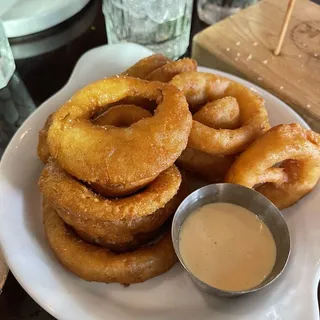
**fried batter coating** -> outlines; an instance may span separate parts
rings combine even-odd
[[[320,177],[320,135],[310,130],[304,129],[298,124],[283,124],[272,128],[253,143],[247,150],[242,153],[232,166],[227,175],[226,182],[235,183],[254,188],[269,199],[280,209],[286,208],[294,204],[313,189]]]
[[[87,234],[94,239],[99,239],[105,243],[109,243],[113,244],[130,242],[135,240],[135,235],[141,233],[147,233],[153,231],[161,226],[168,218],[173,213],[169,205],[164,209],[166,205],[178,192],[181,182],[181,176],[179,170],[174,166],[171,167],[159,174],[159,176],[143,190],[128,197],[108,199],[94,192],[82,183],[75,179],[59,166],[57,162],[49,160],[42,172],[39,181],[39,188],[48,202],[53,207],[66,223],[70,225],[74,228]]]
[[[84,182],[118,186],[129,184],[155,176],[172,165],[186,147],[187,142],[192,123],[192,118],[185,99],[181,92],[173,86],[157,82],[152,82],[126,77],[114,77],[98,81],[79,91],[54,114],[52,123],[49,129],[47,140],[51,156],[55,158],[66,171]],[[140,120],[127,128],[110,127],[106,128],[93,124],[90,120],[95,113],[104,110],[105,105],[121,100],[127,96],[139,96],[158,101],[154,116]]]
[[[164,234],[162,238],[156,243],[152,245],[140,248],[134,251],[118,254],[104,248],[87,243],[77,236],[63,221],[55,211],[45,202],[43,206],[43,219],[45,231],[50,245],[60,262],[69,270],[77,275],[84,280],[110,283],[115,282],[126,284],[139,283],[164,273],[170,269],[177,260],[172,243],[170,231]]]
[[[258,137],[270,127],[269,124],[267,112],[264,106],[264,100],[252,91],[244,86],[229,79],[209,73],[195,72],[185,72],[174,77],[170,83],[174,85],[181,90],[187,99],[191,110],[200,105],[225,97],[231,97],[235,98],[239,106],[240,118],[240,127],[235,129],[217,129],[208,126],[194,119],[188,142],[188,147],[213,155],[233,155],[243,151]]]

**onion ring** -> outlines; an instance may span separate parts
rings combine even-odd
[[[209,102],[193,115],[193,120],[197,121],[209,127],[217,129],[234,129],[239,128],[240,124],[240,113],[239,106],[236,99],[233,97],[226,97]]]
[[[77,275],[81,278],[88,281],[95,281],[108,283],[115,282],[126,284],[139,283],[164,273],[170,269],[177,260],[173,247],[170,232],[167,232],[156,244],[146,247],[140,248],[136,251],[119,254],[116,254],[106,249],[87,243],[80,238],[71,230],[67,226],[59,216],[48,204],[44,203],[43,208],[43,218],[45,231],[50,245],[60,262],[69,270]]]
[[[217,129],[209,127],[193,119],[192,129],[189,136],[188,147],[205,152],[212,155],[229,155],[236,154],[243,151],[259,136],[269,128],[268,116],[264,104],[264,100],[253,92],[245,87],[233,81],[226,78],[208,73],[194,72],[185,72],[174,77],[170,83],[174,85],[181,90],[186,97],[190,108],[193,109],[198,105],[202,105],[210,101],[222,98],[226,96],[234,97],[237,101],[239,105],[241,127],[234,129]]]
[[[150,220],[152,220],[153,226],[150,226],[149,229],[157,228],[152,231],[133,233],[129,236],[133,239],[132,240],[123,242],[116,241],[110,242],[110,234],[105,238],[106,230],[102,233],[100,232],[88,233],[87,228],[83,228],[80,230],[74,229],[75,232],[83,239],[93,244],[97,244],[101,246],[111,250],[115,252],[122,252],[131,251],[136,249],[147,242],[161,234],[162,229],[164,224],[166,225],[168,220],[172,217],[177,208],[187,195],[187,189],[184,182],[182,183],[177,193],[164,207],[157,210],[150,216]],[[64,214],[62,211],[60,216],[66,221],[64,222],[69,222],[69,217]],[[153,221],[157,222],[155,225]]]
[[[140,107],[133,105],[120,105],[118,106],[112,107],[98,117],[97,119],[93,120],[93,123],[102,126],[112,125],[114,126],[127,127],[136,122],[144,118],[153,116],[150,112]],[[128,195],[133,193],[142,188],[156,178],[156,175],[143,180],[137,181],[131,184],[115,186],[103,185],[92,183],[91,188],[95,191],[105,196],[109,196],[111,197]],[[49,149],[47,143],[47,132],[52,122],[52,115],[50,115],[46,122],[44,128],[39,132],[38,154],[43,163],[47,162],[50,156]]]
[[[151,72],[145,79],[150,81],[154,81],[167,82],[171,81],[173,77],[181,73],[189,71],[196,71],[197,69],[197,62],[194,60],[189,58],[185,58],[183,59],[167,63]]]
[[[286,124],[275,126],[259,138],[244,152],[240,156],[234,163],[228,173],[226,178],[226,182],[235,183],[254,188],[268,198],[280,209],[286,208],[294,204],[313,189],[317,182],[320,176],[320,135],[310,130],[306,130],[297,124]],[[279,167],[274,166],[280,163]]]
[[[177,160],[177,164],[183,168],[198,175],[203,179],[207,181],[216,183],[219,182],[223,182],[226,174],[230,168],[234,160],[235,156],[227,156],[217,155],[213,156],[203,152],[190,148],[186,148],[181,155]]]
[[[103,127],[105,127],[108,125],[119,127],[128,127],[132,124],[137,122],[142,119],[147,118],[153,116],[150,112],[140,107],[133,105],[119,105],[110,108],[96,119],[95,119],[94,123]],[[129,195],[133,193],[142,188],[155,179],[157,175],[152,176],[129,184],[122,184],[118,186],[101,185],[94,183],[91,184],[91,188],[102,195],[111,197]]]
[[[223,182],[226,174],[230,168],[235,158],[235,155],[212,155],[199,150],[187,147],[178,159],[176,164],[189,171],[197,174],[206,181],[217,183],[218,182]],[[205,125],[217,129],[231,129],[239,127],[239,119],[240,115],[238,103],[234,97],[225,97],[211,102],[209,102],[193,115],[193,119],[204,124]]]
[[[181,176],[178,169],[174,166],[171,167],[159,174],[159,176],[142,191],[133,195],[127,197],[116,199],[109,199],[93,192],[87,187],[67,173],[54,160],[49,160],[42,172],[39,181],[40,190],[49,203],[58,213],[65,222],[74,228],[89,235],[93,239],[99,239],[100,243],[111,244],[121,244],[128,243],[135,240],[135,234],[147,233],[155,230],[161,226],[173,212],[169,209],[172,204],[168,205],[167,210],[158,210],[164,207],[177,193],[181,183]]]
[[[158,174],[172,165],[186,147],[187,142],[192,123],[192,118],[184,97],[174,86],[157,82],[150,82],[138,79],[126,77],[113,77],[95,82],[76,93],[73,97],[54,114],[52,123],[48,131],[47,141],[49,146],[50,153],[66,171],[81,180],[90,183],[97,183],[101,185],[124,185],[147,179]],[[122,99],[128,96],[139,96],[160,102],[153,117],[144,119],[139,121],[128,128],[103,128],[91,123],[90,118],[96,113],[103,110],[105,105]]]
[[[136,234],[133,241],[129,242],[121,243],[112,243],[104,242],[104,239],[98,238],[97,237],[93,238],[84,231],[77,230],[73,228],[72,229],[81,239],[91,244],[100,246],[107,249],[112,251],[115,253],[120,253],[132,251],[137,249],[147,243],[161,234],[161,227],[154,231],[147,233]]]
[[[122,75],[133,77],[137,78],[144,79],[153,71],[172,61],[168,58],[161,54],[155,54],[140,60],[135,64],[121,74]]]
[[[151,117],[152,115],[150,112],[140,107],[133,105],[116,105],[118,106],[110,107],[107,111],[96,118],[93,123],[100,126],[111,125],[119,127],[127,127],[136,122],[144,118]],[[49,148],[47,142],[47,138],[48,130],[52,122],[53,114],[51,114],[47,119],[43,128],[39,131],[38,155],[44,164],[47,162],[50,156]]]

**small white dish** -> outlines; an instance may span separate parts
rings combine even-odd
[[[144,283],[132,285],[126,288],[119,284],[92,283],[81,280],[63,268],[59,263],[49,247],[42,227],[41,198],[37,185],[38,178],[43,166],[36,154],[38,134],[48,115],[54,111],[78,89],[95,80],[121,72],[138,60],[152,53],[148,49],[134,44],[120,44],[92,49],[80,58],[67,84],[57,93],[49,99],[28,118],[12,139],[0,163],[0,240],[8,265],[16,278],[33,299],[59,320],[90,320],[113,319],[122,320],[137,319],[141,320],[180,319],[188,320],[201,319],[226,320],[299,320],[303,319],[314,320],[319,319],[317,296],[317,287],[319,279],[320,245],[320,217],[319,213],[320,189],[319,185],[307,196],[297,204],[283,212],[290,231],[292,248],[289,264],[280,279],[263,290],[235,299],[224,300],[206,296],[199,292],[183,267],[178,263],[168,272]],[[198,68],[203,71],[212,72],[227,76],[255,90],[265,99],[272,126],[273,124],[297,122],[307,127],[306,123],[291,109],[277,98],[253,84],[236,77],[214,70]]]

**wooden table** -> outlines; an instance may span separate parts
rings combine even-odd
[[[22,38],[11,42],[13,49],[21,55],[25,55],[29,49],[43,51],[47,51],[38,55],[16,60],[17,73],[24,84],[35,106],[38,106],[61,88],[67,81],[73,69],[76,62],[83,53],[92,48],[105,44],[107,41],[105,29],[104,19],[101,8],[101,2],[98,0],[94,0],[76,16],[68,21],[56,27],[36,35]],[[0,316],[1,320],[29,320],[33,319],[42,320],[55,319],[41,308],[22,288],[10,273],[6,283],[0,296]],[[192,24],[191,37],[206,26],[204,23],[200,22],[194,9]],[[51,51],[48,50],[48,46],[52,46]],[[186,55],[190,55],[190,47],[189,49]]]

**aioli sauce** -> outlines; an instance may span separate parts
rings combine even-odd
[[[228,203],[213,203],[204,206],[197,210],[188,217],[183,224],[180,233],[179,246],[181,255],[184,262],[188,269],[197,277],[204,282],[212,286],[223,290],[238,291],[249,289],[259,285],[271,272],[275,263],[276,255],[276,246],[272,235],[270,231],[263,221],[258,218],[254,213],[240,206]]]

